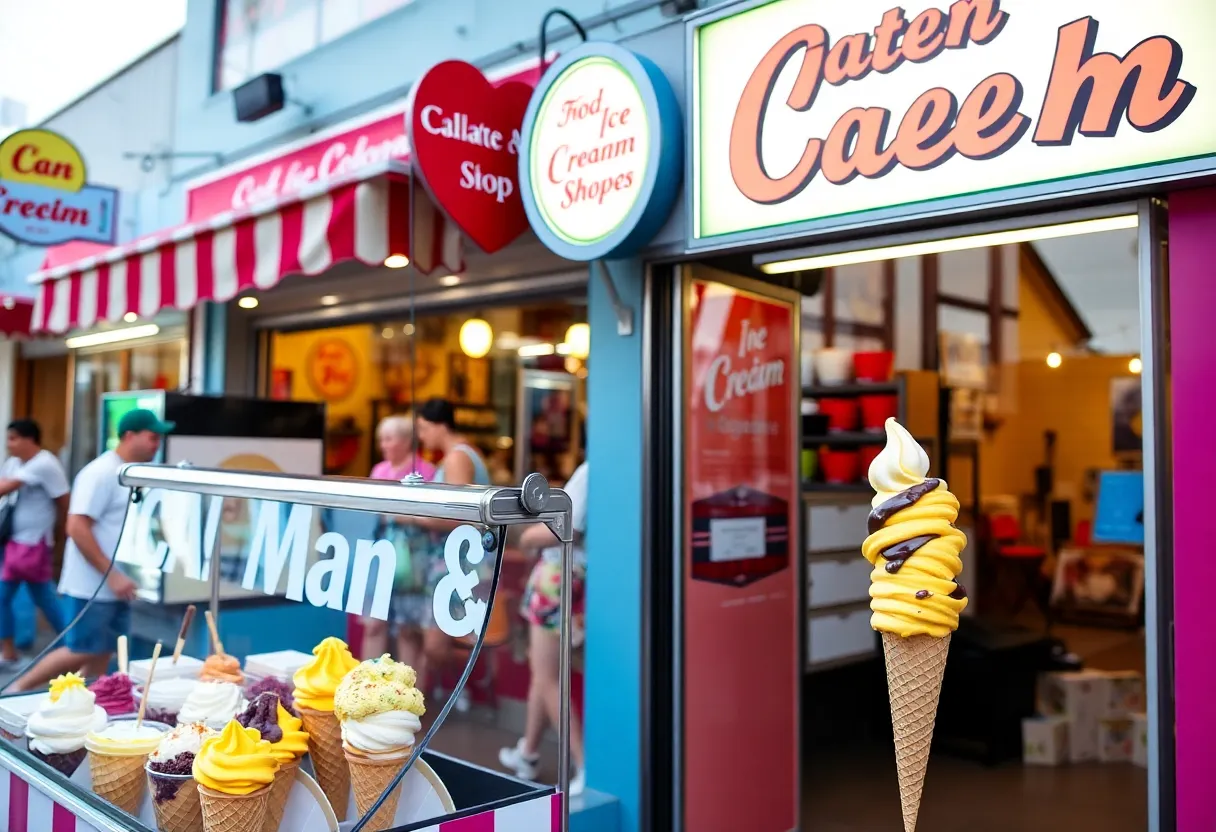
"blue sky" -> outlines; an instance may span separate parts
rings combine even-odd
[[[180,29],[185,21],[186,0],[0,0],[0,95],[26,103],[28,122],[37,123]]]

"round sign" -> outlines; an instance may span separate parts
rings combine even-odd
[[[562,57],[546,70],[530,102],[524,124],[519,178],[525,208],[534,231],[551,250],[567,259],[582,260],[629,256],[646,244],[665,222],[678,191],[682,148],[681,121],[676,97],[662,72],[648,60],[613,44],[587,43]]]

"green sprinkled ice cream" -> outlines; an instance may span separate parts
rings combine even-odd
[[[425,713],[424,696],[415,686],[417,678],[413,667],[392,660],[387,654],[379,658],[363,662],[345,675],[334,694],[335,714],[341,724],[343,743],[346,750],[373,759],[384,759],[398,756],[412,748],[415,734],[421,729],[420,719]]]

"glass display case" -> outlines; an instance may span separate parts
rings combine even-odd
[[[474,828],[508,832],[564,832],[568,829],[570,624],[565,588],[570,582],[572,530],[569,497],[534,473],[518,488],[437,485],[196,467],[183,463],[125,465],[118,481],[132,491],[115,568],[158,572],[195,585],[213,625],[208,653],[177,660],[170,642],[153,662],[130,663],[129,677],[106,677],[85,689],[73,680],[52,684],[50,692],[0,698],[0,799],[8,808],[8,829],[199,832],[364,832]],[[474,668],[494,605],[508,527],[543,522],[562,544],[564,569],[558,785],[537,784],[494,772],[429,749]],[[228,655],[223,641],[240,635],[225,613],[226,587],[250,595],[275,596],[321,615],[330,609],[387,620],[400,600],[400,574],[409,558],[429,558],[430,582],[420,591],[435,627],[468,657],[455,691],[440,707],[424,699],[416,672],[386,657],[358,663],[336,637],[263,655]],[[97,724],[73,723],[85,747],[80,753],[66,748],[63,713],[80,701],[86,715],[103,704],[101,690],[130,686],[131,713],[106,712]],[[215,730],[181,757],[183,729],[169,737],[172,722]],[[237,524],[251,531],[227,549],[223,541]],[[401,546],[389,528],[409,528],[413,546]]]

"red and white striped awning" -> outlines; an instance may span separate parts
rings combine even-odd
[[[434,205],[403,163],[391,162],[366,168],[346,178],[319,183],[291,195],[241,212],[230,212],[148,236],[68,264],[46,268],[30,278],[37,286],[31,330],[58,334],[106,322],[119,323],[128,312],[146,318],[165,308],[189,309],[201,301],[228,301],[243,291],[268,289],[293,274],[317,275],[342,262],[356,261],[372,266],[381,266],[390,254],[404,254],[424,274],[440,269],[455,272],[464,270],[461,233]],[[410,250],[410,190],[413,189],[413,251]]]
[[[30,334],[31,322],[34,305],[34,301],[30,299],[0,294],[0,337],[24,337]]]

